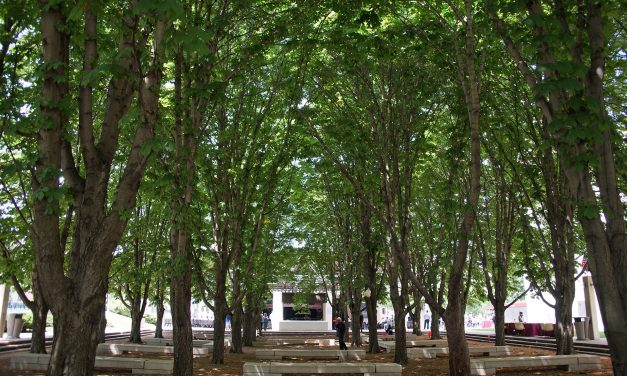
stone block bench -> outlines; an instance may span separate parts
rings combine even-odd
[[[570,372],[576,372],[592,370],[597,370],[601,368],[600,360],[598,356],[585,354],[574,354],[570,355],[529,356],[498,358],[491,358],[471,359],[471,375],[495,375],[497,368],[558,367],[563,368]]]
[[[413,359],[432,358],[436,358],[437,355],[448,355],[449,351],[448,347],[431,347],[429,348],[408,348],[407,351],[408,357]],[[468,348],[470,355],[497,356],[506,356],[511,355],[511,346],[476,346]]]
[[[393,333],[392,335],[386,335],[378,336],[377,338],[379,342],[384,341],[395,341],[395,337]],[[406,340],[409,341],[416,340],[420,340],[421,337],[411,333],[406,333]],[[369,336],[365,334],[362,334],[361,337],[363,342],[369,343]]]
[[[281,360],[285,357],[321,358],[337,358],[341,361],[352,360],[364,360],[366,355],[366,350],[331,350],[313,349],[309,350],[299,349],[258,349],[255,354],[257,359],[272,360]]]
[[[284,339],[269,339],[264,343],[272,345],[308,345],[329,346],[336,346],[336,339],[312,339],[290,338],[286,338]]]
[[[131,352],[157,353],[166,354],[174,354],[174,346],[149,345],[135,344],[127,343],[129,344],[116,344],[104,343],[97,346],[97,353],[101,354],[102,353],[123,354]],[[208,355],[210,349],[206,347],[193,347],[193,355],[200,356]]]
[[[294,374],[361,374],[365,376],[401,376],[402,369],[401,365],[394,363],[367,363],[365,362],[355,363],[292,363],[270,362],[272,363],[245,363],[243,367],[243,376],[260,376],[267,375],[274,376]]]
[[[166,346],[173,346],[173,339],[169,338],[149,338],[144,340],[145,343],[149,345]],[[208,348],[209,350],[213,350],[213,340],[193,340],[193,346],[196,347]],[[231,344],[230,339],[225,339],[224,342],[225,348],[230,348]]]
[[[406,341],[406,345],[408,348],[417,347],[447,347],[448,345],[447,340],[416,340],[412,341]],[[387,352],[391,352],[395,350],[395,342],[387,341],[379,341],[379,347],[386,349]]]
[[[171,375],[173,371],[173,360],[154,359],[119,357],[96,356],[95,365],[95,369],[105,369],[129,371],[133,373],[148,374],[156,374]],[[42,354],[20,353],[11,356],[11,368],[15,370],[25,370],[46,371],[50,358],[50,354]]]

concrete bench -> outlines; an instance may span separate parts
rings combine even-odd
[[[336,346],[336,339],[312,339],[290,338],[286,338],[284,339],[268,339],[265,343],[272,345],[308,345],[329,346]]]
[[[171,375],[173,371],[173,360],[153,359],[118,357],[97,356],[95,362],[95,369],[111,369],[129,371],[133,373],[150,374],[158,374]],[[20,353],[11,356],[11,368],[17,370],[25,370],[46,371],[50,358],[50,354],[42,354]]]
[[[406,347],[410,348],[415,347],[447,347],[448,345],[447,340],[417,340],[413,341],[406,341]],[[379,347],[386,349],[387,352],[391,352],[395,351],[395,342],[387,341],[379,341]]]
[[[167,346],[174,346],[173,339],[169,338],[151,338],[143,340],[147,345]],[[196,347],[207,348],[211,351],[213,348],[213,341],[209,340],[193,340],[193,346]],[[232,342],[228,339],[224,339],[224,345],[226,349],[230,348]]]
[[[597,370],[601,368],[600,359],[598,356],[585,354],[575,354],[571,355],[528,356],[515,357],[471,359],[471,375],[495,375],[497,368],[511,368],[544,367],[558,367],[567,369],[570,372],[576,372],[592,370]]]
[[[255,354],[257,359],[272,360],[281,360],[285,357],[322,358],[337,358],[341,361],[352,360],[364,360],[366,355],[365,350],[331,350],[313,349],[309,350],[299,349],[258,349]]]
[[[437,355],[448,355],[449,351],[448,347],[432,347],[428,348],[407,348],[408,357],[413,359],[432,358],[436,358]],[[477,346],[468,348],[470,355],[497,356],[506,356],[511,355],[511,346]]]
[[[392,335],[381,335],[377,337],[377,338],[379,342],[384,341],[395,341],[395,337],[393,333]],[[423,338],[412,333],[406,333],[406,339],[407,341],[420,340]],[[366,334],[362,334],[361,337],[362,341],[368,343],[369,341],[369,336]]]
[[[149,345],[135,344],[114,344],[104,343],[97,346],[97,353],[103,353],[124,354],[130,352],[159,353],[164,354],[174,354],[174,346]],[[193,347],[193,355],[201,356],[209,354],[209,348],[205,347]]]
[[[402,371],[401,365],[394,363],[368,363],[364,362],[356,363],[289,363],[272,362],[270,363],[245,363],[243,367],[243,376],[257,376],[268,375],[275,376],[293,374],[341,374],[345,373],[352,374],[361,374],[365,376],[400,376]]]

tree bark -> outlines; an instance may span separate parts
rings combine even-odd
[[[242,321],[243,311],[241,301],[236,302],[233,308],[233,312],[231,324],[231,346],[230,353],[243,353],[242,327]]]
[[[98,327],[97,336],[97,342],[100,343],[105,343],[105,338],[107,322],[106,317],[106,306],[107,305],[103,306],[101,311],[99,315]]]
[[[142,343],[141,338],[141,321],[143,318],[144,312],[141,310],[139,293],[137,292],[132,299],[131,306],[131,330],[129,338],[129,343]]]
[[[224,293],[224,288],[221,289],[220,286],[216,286],[216,293],[214,318],[214,343],[212,355],[212,364],[224,364],[224,343],[225,329],[226,307]]]
[[[368,352],[373,354],[379,352],[378,340],[377,323],[378,325],[377,318],[376,306],[377,304],[376,297],[373,292],[370,297],[366,297],[366,303],[368,318]]]
[[[439,322],[441,317],[437,310],[435,310],[431,309],[432,314],[432,318],[430,326],[431,335],[431,339],[436,340],[442,339],[440,332],[440,327]]]
[[[495,328],[495,346],[505,346],[505,312],[504,305],[500,305],[498,306],[494,306],[495,310],[495,318],[494,322]]]
[[[52,350],[50,362],[48,366],[47,375],[70,375],[74,376],[83,375],[91,375],[93,371],[96,349],[98,342],[99,321],[101,308],[104,303],[104,299],[99,302],[95,299],[89,304],[69,304],[58,310],[57,315],[57,326],[56,341]],[[81,333],[81,335],[74,336],[74,333]]]
[[[186,266],[184,272],[180,275],[173,274],[172,278],[170,298],[170,305],[172,314],[173,336],[173,341],[175,350],[173,374],[184,376],[191,376],[193,373],[193,343],[191,321],[191,272],[189,266]]]
[[[445,315],[445,321],[447,337],[447,341],[449,349],[449,369],[456,372],[450,372],[450,374],[459,375],[470,375],[469,358],[468,346],[465,335],[464,316],[465,304],[458,299],[458,301],[449,301]]]
[[[46,322],[49,309],[46,304],[39,303],[35,305],[32,311],[33,317],[33,323],[30,353],[40,353],[45,354],[46,352],[45,338],[46,328]]]
[[[421,302],[422,298],[419,292],[414,289],[414,301],[415,305],[414,310],[411,314],[413,324],[412,333],[419,336],[422,335],[422,327],[421,316],[422,306]]]
[[[563,298],[556,298],[555,307],[556,326],[555,333],[557,350],[556,351],[557,355],[570,354],[573,352],[573,336],[572,332],[573,328],[572,305],[574,298],[574,294],[572,290],[571,292],[566,294]]]
[[[164,294],[162,290],[163,289],[161,279],[157,279],[157,284],[156,303],[155,301],[156,307],[156,315],[157,313],[156,322],[155,334],[154,338],[163,338],[163,319],[165,311],[164,300]]]
[[[360,307],[361,309],[361,300],[353,298],[354,300],[351,306],[351,332],[352,336],[351,341],[351,347],[362,347],[360,318],[361,314]]]
[[[65,4],[42,1],[41,28],[44,66],[41,99],[41,126],[38,132],[38,158],[32,180],[34,196],[43,191],[52,193],[66,187],[71,194],[76,213],[70,250],[65,250],[60,223],[61,204],[54,196],[46,195],[35,200],[33,214],[33,241],[36,252],[36,265],[42,293],[56,320],[56,338],[47,372],[47,376],[65,376],[91,375],[93,371],[101,313],[105,303],[108,273],[114,251],[124,231],[127,221],[126,213],[134,207],[139,184],[144,172],[148,156],[142,153],[141,146],[153,138],[153,127],[157,120],[157,105],[160,82],[158,55],[154,56],[153,65],[140,76],[132,77],[139,69],[132,58],[142,46],[134,38],[135,18],[122,21],[123,36],[119,49],[132,51],[115,61],[125,72],[110,79],[100,141],[94,140],[92,88],[91,84],[79,85],[79,119],[78,136],[86,177],[81,176],[73,154],[72,142],[74,136],[68,130],[69,113],[63,101],[71,98],[68,69],[70,58],[70,39]],[[119,121],[127,112],[135,90],[140,92],[138,103],[142,116],[132,136],[132,144],[113,195],[109,188],[112,164],[117,152],[120,132]],[[92,73],[97,58],[96,41],[97,17],[85,7],[83,73]],[[158,48],[167,24],[159,21],[154,33],[153,46]]]

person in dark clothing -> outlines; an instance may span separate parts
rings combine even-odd
[[[339,342],[340,350],[347,350],[347,347],[344,341],[345,334],[346,330],[346,327],[341,317],[337,317],[336,320],[336,325],[337,335],[339,339]]]

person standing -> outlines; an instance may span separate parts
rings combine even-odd
[[[520,310],[518,318],[518,322],[523,323],[524,321],[523,312],[521,311]]]
[[[336,320],[336,327],[337,335],[339,339],[339,342],[340,350],[347,350],[347,347],[344,340],[346,329],[346,327],[341,317],[337,317]]]
[[[265,331],[267,331],[268,323],[269,318],[267,313],[263,313],[262,322],[264,332]]]
[[[423,329],[430,329],[430,325],[431,315],[429,311],[426,311],[424,315],[424,325]]]

